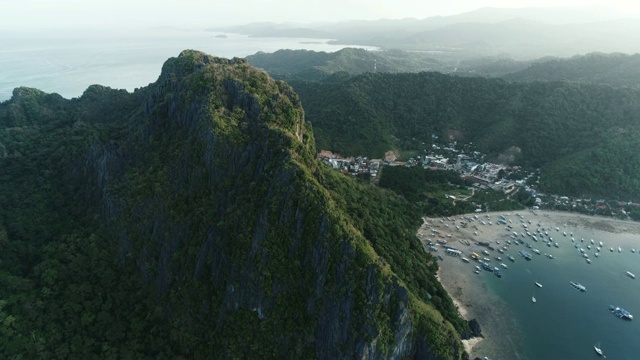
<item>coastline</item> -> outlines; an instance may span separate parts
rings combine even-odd
[[[606,238],[606,234],[617,234],[616,240],[604,245],[603,252],[610,247],[622,247],[626,249],[640,247],[637,235],[640,235],[640,223],[631,221],[566,212],[538,210],[534,212],[527,210],[520,211],[468,214],[445,218],[423,218],[423,225],[419,230],[418,235],[426,249],[429,241],[447,241],[447,244],[463,251],[463,256],[467,256],[472,251],[480,252],[482,248],[473,243],[479,241],[492,243],[509,237],[511,230],[519,232],[524,228],[515,225],[521,215],[533,230],[538,223],[545,228],[553,228],[553,233],[548,235],[563,238],[562,232],[566,229],[568,239],[574,228],[596,239]],[[462,317],[467,320],[476,319],[480,324],[483,337],[463,340],[463,345],[471,358],[480,357],[511,358],[520,359],[523,351],[522,335],[511,311],[503,301],[488,287],[484,277],[473,273],[475,263],[468,264],[455,257],[446,256],[441,249],[437,254],[443,254],[444,260],[439,262],[438,279],[452,299]],[[505,225],[496,224],[501,214],[512,221],[513,229],[507,229]],[[471,242],[471,246],[464,245],[457,240],[465,239]],[[479,218],[474,221],[464,220],[475,216]],[[494,222],[491,226],[487,216]],[[467,222],[467,227],[458,226]]]

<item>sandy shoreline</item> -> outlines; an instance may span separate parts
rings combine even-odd
[[[618,234],[615,241],[605,244],[602,251],[610,247],[639,248],[640,223],[602,217],[563,212],[521,210],[523,211],[469,214],[446,218],[424,218],[424,224],[418,232],[418,236],[426,246],[429,241],[446,241],[447,245],[463,250],[465,255],[472,251],[480,253],[483,248],[475,245],[476,241],[489,242],[497,248],[496,240],[506,239],[514,231],[521,233],[524,229],[523,224],[528,225],[533,232],[539,225],[549,231],[549,236],[562,237],[565,231],[567,237],[572,236],[573,229],[579,229],[582,234],[587,234],[597,241],[612,233]],[[474,266],[445,255],[440,249],[437,253],[444,257],[445,261],[439,262],[438,279],[450,295],[462,316],[467,320],[476,319],[480,324],[483,337],[463,341],[465,348],[471,357],[519,358],[518,353],[522,351],[519,347],[521,335],[510,311],[501,299],[491,293],[479,276],[472,272]],[[498,224],[501,215],[512,222],[505,224]],[[468,240],[472,245],[468,246],[461,244],[460,239]],[[507,229],[505,225],[512,225],[512,229]]]

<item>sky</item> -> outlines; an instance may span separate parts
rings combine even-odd
[[[511,8],[534,7],[567,7],[595,5],[617,10],[626,15],[640,16],[640,1],[634,0],[450,0],[446,1],[430,0],[423,1],[413,0],[0,0],[0,29],[36,29],[95,28],[173,26],[198,28],[215,26],[238,25],[259,21],[308,23],[359,19],[372,20],[383,18],[395,19],[411,17],[420,19],[437,15],[446,16],[474,10],[483,7],[504,7]]]

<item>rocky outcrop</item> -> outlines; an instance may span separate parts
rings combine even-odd
[[[104,235],[104,247],[111,250],[113,265],[119,272],[129,271],[123,282],[138,284],[144,289],[128,305],[112,310],[121,316],[140,315],[126,331],[133,348],[149,357],[226,358],[269,358],[454,359],[462,357],[462,348],[452,327],[443,320],[430,318],[426,309],[436,312],[431,305],[423,303],[376,253],[327,188],[319,182],[324,170],[315,166],[313,137],[297,95],[284,83],[274,81],[241,59],[219,59],[194,51],[187,51],[167,61],[157,82],[119,102],[127,94],[100,87],[91,87],[73,106],[65,103],[84,124],[78,134],[92,134],[73,146],[65,193],[70,202],[82,203],[86,218],[100,223],[101,228],[86,230]],[[109,121],[94,120],[92,114],[116,104],[124,104]],[[93,284],[101,294],[116,292],[125,285],[111,281],[109,292],[103,283]],[[439,337],[426,331],[445,331],[440,344],[430,343],[427,339]],[[102,254],[90,259],[105,264]]]

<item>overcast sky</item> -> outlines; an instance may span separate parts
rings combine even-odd
[[[533,7],[566,7],[596,5],[618,10],[624,14],[636,16],[640,15],[640,1],[635,0],[446,0],[237,0],[0,0],[0,27],[14,29],[22,28],[33,29],[44,27],[51,28],[180,26],[201,27],[240,24],[258,21],[289,22],[303,22],[334,21],[356,19],[370,20],[384,18],[398,19],[407,17],[424,18],[439,15],[443,16],[461,13],[484,7],[506,7],[510,8]]]

